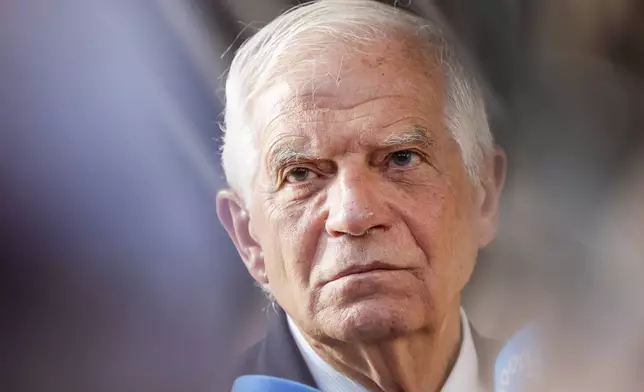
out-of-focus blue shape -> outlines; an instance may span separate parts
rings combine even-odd
[[[231,392],[319,392],[319,390],[310,387],[293,381],[264,375],[246,375],[238,378],[234,383]]]
[[[528,385],[532,385],[541,373],[540,351],[535,326],[530,325],[521,329],[510,338],[498,354],[495,364],[494,373],[494,378],[495,392],[521,392],[525,391]]]

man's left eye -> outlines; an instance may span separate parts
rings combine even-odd
[[[390,154],[389,158],[389,162],[391,166],[398,167],[406,167],[413,166],[419,163],[420,159],[421,159],[418,153],[410,150],[402,150]]]

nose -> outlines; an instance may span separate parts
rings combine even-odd
[[[388,229],[392,222],[392,212],[386,201],[386,191],[383,185],[375,178],[377,174],[367,171],[359,173],[340,172],[330,189],[327,197],[328,215],[325,226],[327,233],[333,237],[348,235],[358,237],[366,234],[373,229]]]

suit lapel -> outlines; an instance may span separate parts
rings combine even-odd
[[[277,309],[271,311],[269,326],[266,337],[253,348],[242,370],[241,374],[262,374],[292,380],[316,388],[318,388],[289,330],[285,313],[280,307],[274,307]],[[251,356],[255,356],[255,361]]]

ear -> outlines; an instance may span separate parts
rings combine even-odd
[[[494,238],[496,234],[498,226],[499,204],[501,193],[505,182],[507,169],[507,157],[505,151],[500,147],[496,145],[494,153],[486,159],[485,166],[481,174],[481,180],[478,186],[479,230],[479,246],[483,247],[489,244]]]
[[[218,192],[216,199],[216,208],[218,217],[238,251],[238,252],[252,277],[262,286],[268,284],[263,254],[261,247],[253,232],[250,220],[250,216],[241,199],[232,189],[225,189]]]

